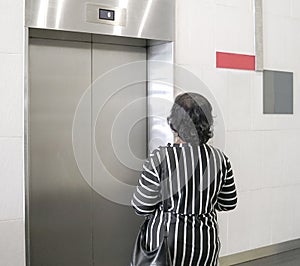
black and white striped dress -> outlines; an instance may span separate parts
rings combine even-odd
[[[167,169],[165,176],[166,187],[169,199],[167,200],[168,212],[168,229],[169,235],[168,239],[174,266],[211,266],[218,265],[218,258],[220,247],[220,242],[218,236],[218,228],[216,210],[221,211],[226,211],[234,209],[237,203],[237,197],[232,168],[229,159],[219,150],[207,144],[199,145],[183,144],[169,144],[165,147],[161,147],[153,152],[143,166],[142,174],[132,200],[132,204],[138,215],[148,215],[150,219],[147,229],[146,236],[146,244],[148,250],[152,250],[158,247],[163,237],[163,213],[161,203],[161,177],[162,169],[161,164],[165,157]]]

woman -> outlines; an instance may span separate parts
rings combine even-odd
[[[229,159],[219,150],[207,144],[208,140],[213,136],[212,131],[213,121],[211,105],[205,97],[195,93],[185,93],[176,97],[171,113],[168,119],[169,125],[176,135],[175,144],[169,144],[165,147],[160,147],[151,154],[149,159],[143,164],[143,171],[137,188],[132,200],[132,204],[137,214],[148,216],[149,220],[146,232],[146,249],[152,250],[158,247],[163,238],[163,217],[161,187],[161,182],[164,177],[168,195],[167,204],[167,217],[168,239],[172,260],[174,266],[211,266],[218,265],[218,258],[220,247],[220,242],[218,236],[218,228],[216,211],[228,211],[234,209],[237,203],[237,197],[232,168]],[[166,170],[163,177],[162,173],[162,163],[165,159]]]

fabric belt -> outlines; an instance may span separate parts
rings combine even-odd
[[[199,219],[203,218],[210,217],[214,216],[212,217],[216,216],[216,213],[214,212],[210,213],[198,214],[187,214],[179,213],[172,211],[166,211],[164,212],[170,213],[174,215],[185,217],[190,217],[201,218]]]

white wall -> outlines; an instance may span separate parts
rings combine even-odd
[[[232,212],[219,215],[220,232],[222,244],[221,255],[227,255],[298,238],[300,237],[300,210],[297,206],[300,200],[300,173],[298,169],[300,154],[300,102],[298,96],[300,92],[300,5],[298,0],[264,0],[264,8],[265,68],[273,70],[294,71],[294,115],[262,115],[262,73],[247,71],[220,69],[215,69],[215,51],[221,51],[250,54],[255,53],[253,0],[177,0],[177,31],[175,52],[176,56],[176,63],[188,69],[197,75],[210,88],[223,112],[226,129],[226,144],[225,151],[231,159],[235,172],[239,195],[239,201],[238,208]]]
[[[23,168],[23,74],[23,64],[24,56],[23,47],[24,33],[23,20],[24,6],[22,0],[0,0],[0,84],[0,190],[0,265],[11,266],[18,266],[25,265],[25,258],[24,243],[25,239],[24,230],[24,194],[23,185],[24,181]]]

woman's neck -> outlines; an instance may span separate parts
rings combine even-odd
[[[186,142],[184,141],[179,137],[176,137],[175,140],[175,144],[181,144]]]

